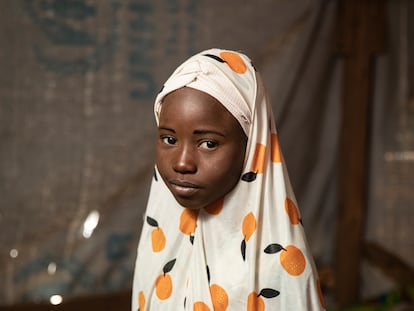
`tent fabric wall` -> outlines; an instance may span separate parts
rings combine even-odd
[[[217,47],[241,50],[251,57],[262,74],[272,99],[283,151],[302,214],[302,218],[317,264],[332,265],[335,240],[337,151],[340,122],[342,63],[335,50],[336,1],[300,0],[223,1],[169,0],[110,0],[104,1],[19,0],[0,2],[0,246],[0,305],[49,300],[52,295],[59,294],[66,298],[130,289],[138,239],[153,170],[155,129],[151,104],[161,85],[175,67],[190,55],[203,49]],[[411,61],[413,24],[407,19],[406,36],[402,37],[396,23],[401,12],[414,9],[408,1],[395,1],[389,11],[392,27],[391,38],[401,43],[379,60],[375,90],[375,119],[370,210],[367,237],[394,245],[405,260],[414,262],[412,243],[406,235],[412,216],[413,195],[407,189],[402,199],[395,196],[412,185],[409,175],[414,163],[409,156],[412,144],[392,146],[394,125],[407,134],[413,131],[412,116],[412,66],[403,66]],[[99,215],[97,226],[90,237],[84,234],[87,215]],[[395,150],[409,157],[403,161],[388,161],[388,157],[397,157]],[[406,90],[398,89],[399,83],[392,84],[396,76],[406,83]],[[367,295],[376,295],[379,287],[365,286]],[[392,212],[394,222],[383,223],[389,216]],[[384,124],[389,126],[388,136],[384,136]],[[391,73],[395,61],[400,70]],[[397,57],[406,53],[406,62]],[[392,105],[398,96],[400,105]],[[400,121],[407,114],[407,121]]]
[[[213,46],[244,50],[259,62],[260,67],[266,68],[269,61],[276,63],[272,57],[261,57],[270,41],[284,47],[278,54],[279,61],[292,62],[291,52],[300,42],[312,20],[315,3],[308,1],[264,1],[259,4],[231,2],[167,1],[46,1],[45,0],[1,2],[1,126],[2,135],[1,170],[1,274],[4,279],[0,300],[4,304],[48,299],[52,295],[72,296],[109,291],[130,286],[136,250],[154,159],[153,146],[155,131],[152,109],[153,98],[170,72],[183,60],[196,51]],[[93,210],[100,214],[98,225],[90,239],[82,236],[86,218]],[[279,68],[272,76],[274,82],[282,77],[286,65]]]

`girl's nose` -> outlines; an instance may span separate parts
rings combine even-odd
[[[176,154],[174,159],[173,168],[176,172],[183,174],[195,173],[197,170],[197,166],[196,164],[194,152],[191,147],[187,146],[180,146],[177,150]]]

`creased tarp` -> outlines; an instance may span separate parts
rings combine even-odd
[[[241,50],[251,57],[262,74],[272,99],[282,147],[302,214],[302,219],[317,263],[332,264],[336,200],[336,160],[337,140],[340,123],[341,61],[334,52],[333,39],[335,35],[335,1],[287,0],[238,1],[148,0],[69,1],[65,0],[0,1],[0,279],[0,304],[45,300],[55,293],[67,297],[108,292],[131,287],[133,266],[151,177],[153,172],[155,128],[152,111],[152,102],[161,85],[175,67],[190,55],[203,49],[217,47]],[[82,237],[85,221],[92,211],[100,213],[98,224],[90,238]],[[413,257],[413,253],[405,252],[405,258]]]
[[[256,3],[233,1],[89,1],[60,1],[20,0],[0,2],[1,26],[0,122],[1,134],[0,174],[1,190],[1,254],[0,273],[3,279],[0,297],[1,304],[38,300],[48,300],[51,295],[58,294],[64,297],[111,291],[131,287],[133,264],[153,166],[155,130],[152,111],[152,102],[162,83],[178,63],[198,50],[216,46],[244,51],[257,61],[258,68],[264,71],[269,89],[276,96],[275,105],[280,112],[282,105],[290,105],[289,100],[279,98],[285,87],[293,91],[294,79],[281,83],[290,71],[300,72],[296,58],[305,57],[297,54],[314,22],[318,3],[309,1],[263,1]],[[98,211],[100,219],[90,239],[82,236],[85,220],[92,211]],[[293,170],[295,160],[289,160]]]

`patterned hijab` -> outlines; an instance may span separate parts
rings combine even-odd
[[[159,310],[239,311],[268,310],[300,311],[324,310],[324,304],[315,267],[306,240],[297,206],[280,149],[272,109],[259,76],[248,57],[238,52],[216,49],[210,49],[191,57],[175,70],[156,99],[154,108],[157,122],[164,97],[171,92],[185,86],[200,90],[216,98],[239,122],[248,138],[244,167],[240,180],[233,190],[221,199],[201,210],[193,210],[180,206],[166,187],[156,168],[153,179],[138,249],[133,286],[132,311]]]

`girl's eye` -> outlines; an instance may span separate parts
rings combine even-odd
[[[170,136],[165,136],[167,137],[161,137],[161,139],[165,144],[170,145],[174,145],[176,143],[176,139],[175,138]]]
[[[215,149],[218,145],[219,144],[213,141],[205,141],[201,143],[201,147],[205,148],[206,149]]]

